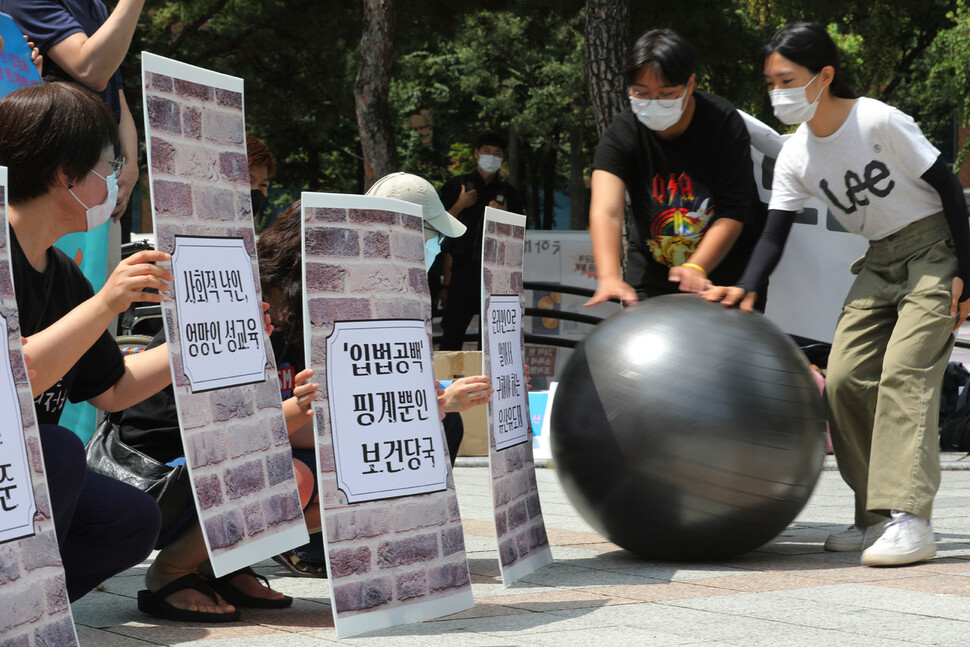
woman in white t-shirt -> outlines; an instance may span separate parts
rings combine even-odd
[[[752,287],[761,284],[777,264],[795,216],[809,198],[820,198],[844,228],[869,239],[869,251],[850,268],[857,277],[846,299],[834,338],[827,371],[826,396],[835,452],[842,476],[855,493],[855,524],[828,537],[825,548],[834,551],[862,551],[863,565],[901,565],[927,559],[937,554],[930,518],[940,475],[938,460],[938,411],[942,376],[951,353],[955,331],[970,314],[970,232],[962,187],[911,117],[877,100],[856,96],[841,80],[838,50],[822,26],[812,23],[795,23],[778,31],[760,53],[774,114],[786,124],[802,124],[784,146],[776,163],[767,224],[738,286],[711,288],[704,297],[750,311],[756,297]]]

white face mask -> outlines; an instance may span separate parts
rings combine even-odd
[[[68,189],[72,195],[86,210],[87,231],[91,231],[103,224],[109,219],[117,203],[118,190],[117,175],[113,173],[106,177],[101,175],[92,169],[90,172],[105,180],[106,186],[108,192],[105,201],[98,205],[89,208],[74,193],[72,189]]]
[[[670,100],[662,99],[640,99],[630,95],[631,108],[640,122],[652,131],[664,131],[676,124],[683,114],[688,93],[685,88],[684,95],[677,99]]]
[[[489,175],[497,172],[501,167],[503,161],[502,157],[486,154],[479,154],[478,166],[482,173]]]
[[[808,100],[807,89],[818,76],[817,73],[805,86],[773,90],[769,91],[769,97],[776,117],[783,123],[789,125],[796,125],[811,120],[816,112],[822,92],[821,89],[813,102]]]
[[[425,246],[425,254],[426,272],[430,271],[431,267],[441,250],[441,246],[444,236],[438,232],[432,229],[424,228]]]

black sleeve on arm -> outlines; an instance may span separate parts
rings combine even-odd
[[[446,181],[439,193],[439,198],[447,211],[456,203],[461,191],[462,184],[459,177],[452,177]]]
[[[921,177],[937,191],[940,196],[943,212],[950,229],[956,252],[958,264],[958,275],[964,282],[963,290],[960,301],[970,298],[970,225],[968,221],[967,206],[962,187],[956,177],[939,156],[934,163]]]
[[[738,285],[747,291],[756,291],[765,284],[768,278],[779,262],[788,236],[795,219],[795,211],[769,210],[764,229],[753,250],[744,272]]]

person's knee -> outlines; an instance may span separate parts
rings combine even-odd
[[[853,371],[846,363],[838,361],[830,356],[830,360],[825,370],[824,393],[825,397],[830,401],[837,399],[843,395],[847,389],[851,388],[850,383],[853,377]]]
[[[84,445],[78,436],[66,428],[56,425],[39,425],[39,432],[47,479],[52,492],[51,496],[58,499],[60,493],[54,490],[60,490],[75,499],[85,480],[87,469]]]
[[[294,472],[299,492],[301,503],[301,507],[305,509],[308,504],[313,493],[314,485],[314,480],[313,475],[309,467],[303,462],[294,458],[293,463]]]
[[[116,535],[113,540],[124,538],[126,544],[130,545],[133,553],[141,555],[138,561],[151,553],[158,538],[162,519],[161,511],[155,499],[141,490],[111,478],[89,473],[88,485],[97,499],[112,502],[111,510],[101,514],[104,525],[113,528],[112,532]]]

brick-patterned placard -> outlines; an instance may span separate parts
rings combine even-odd
[[[6,351],[0,359],[0,482],[0,533],[15,528],[0,545],[0,644],[27,647],[62,645],[69,647],[78,643],[67,595],[65,578],[53,523],[32,394],[22,351],[21,334],[10,263],[5,202],[7,170],[0,166],[0,323],[4,329],[0,347]],[[34,506],[33,514],[28,510],[32,502]]]
[[[489,457],[492,479],[492,490],[500,568],[505,586],[551,563],[552,557],[541,511],[536,479],[528,401],[524,400],[524,419],[528,441],[497,450],[499,413],[494,399],[488,405]],[[483,293],[487,300],[493,295],[517,295],[520,314],[523,295],[523,255],[526,218],[487,206],[483,231],[482,259]],[[482,310],[483,368],[490,371],[492,350],[490,342],[490,328]],[[520,318],[518,327],[520,338],[519,350],[523,349],[525,331]],[[497,391],[502,387],[495,383],[497,376],[490,375]],[[520,356],[515,364],[521,366],[523,360]]]
[[[431,347],[430,298],[424,262],[421,207],[385,198],[303,193],[305,322],[307,365],[315,371],[323,396],[314,405],[321,505],[325,521],[325,539],[336,632],[340,636],[438,617],[470,608],[473,603],[462,528],[446,444],[440,422],[434,439],[445,468],[444,490],[350,504],[338,484],[327,381],[327,343],[337,321],[416,320],[424,323],[424,341]],[[430,361],[421,371],[412,373],[413,389],[432,382]],[[371,336],[375,343],[388,341],[390,334],[377,331]],[[353,400],[336,406],[356,406]],[[431,412],[437,414],[437,404],[431,404]]]
[[[213,569],[220,576],[306,542],[307,538],[280,396],[275,359],[259,312],[260,294],[245,137],[242,80],[143,53],[143,81],[146,135],[156,248],[175,255],[177,279],[162,304],[180,427],[196,503]],[[213,316],[205,327],[180,319],[188,302],[216,299],[215,313],[242,306],[244,315]],[[205,244],[232,259],[235,273],[199,267],[207,255],[189,251],[193,244]],[[230,365],[226,359],[246,353],[243,369],[235,365],[224,372],[244,377],[223,382],[213,378],[208,369]],[[250,330],[252,317],[257,317],[257,331]],[[255,375],[252,368],[253,351],[257,358]],[[202,356],[209,359],[201,364],[192,362]],[[247,285],[238,296],[232,293]]]

